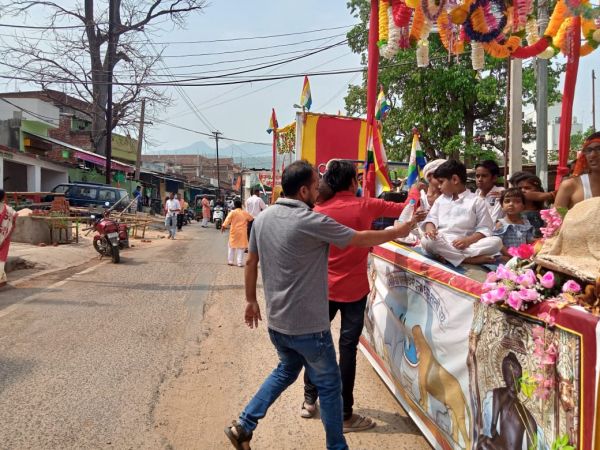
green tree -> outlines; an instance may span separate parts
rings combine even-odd
[[[422,147],[428,159],[449,156],[460,157],[468,161],[484,158],[496,159],[504,152],[505,142],[506,116],[507,60],[499,60],[486,56],[485,70],[479,73],[473,70],[469,50],[458,57],[450,57],[436,34],[431,34],[429,39],[430,65],[425,68],[417,68],[415,49],[401,50],[393,60],[380,59],[379,81],[392,108],[384,123],[383,132],[388,157],[393,160],[403,160],[409,155],[412,138],[412,130],[415,126],[420,132]],[[362,63],[366,65],[368,36],[367,30],[370,6],[368,0],[349,0],[347,4],[352,15],[361,21],[348,34],[349,45],[353,52],[361,55]],[[347,114],[356,116],[366,114],[366,74],[361,85],[351,85],[345,100]],[[523,107],[535,102],[535,76],[533,66],[523,69]],[[557,89],[562,66],[549,68],[549,105],[560,100],[560,93]],[[535,137],[535,128],[531,120],[523,122],[523,143],[531,142]]]

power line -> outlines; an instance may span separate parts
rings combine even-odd
[[[154,118],[152,121],[161,124],[193,133],[196,134],[209,137],[214,139],[214,134],[210,133],[207,133],[180,126],[163,120]],[[252,144],[264,146],[271,146],[271,143],[257,142],[225,137],[220,136],[219,139],[225,140],[242,143]]]
[[[306,30],[296,32],[258,36],[252,36],[238,37],[223,39],[201,40],[181,41],[153,42],[158,45],[194,44],[230,42],[267,39],[291,36],[343,29],[352,28],[357,24],[353,25],[350,25],[334,27]],[[4,25],[0,24],[0,27],[39,29],[41,33],[50,29],[73,28],[81,28],[84,26],[58,27],[46,27],[42,26],[38,27],[20,26],[5,24]],[[7,37],[11,37],[21,39],[32,39],[38,41],[55,41],[56,39],[29,36],[20,36],[9,34],[4,34],[0,33],[0,36]],[[144,41],[131,40],[130,43],[143,43]]]
[[[49,30],[70,29],[85,28],[85,25],[58,26],[37,26],[27,25],[5,24],[0,24],[0,28],[12,28],[38,30],[42,30],[46,31]]]
[[[264,47],[259,47],[227,51],[192,54],[176,55],[162,55],[161,58],[182,58],[189,57],[208,56],[217,55],[232,54],[250,52],[269,49],[273,48],[277,48],[293,46],[312,42],[316,42],[325,40],[337,37],[345,36],[345,33],[335,35],[313,39],[283,44],[272,45]]]

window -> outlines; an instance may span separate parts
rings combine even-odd
[[[98,200],[103,202],[107,201],[111,203],[113,203],[117,201],[116,191],[109,189],[100,189],[99,193],[99,197]]]
[[[92,200],[96,200],[97,194],[97,188],[93,187],[83,186],[77,186],[72,189],[72,196],[75,197]]]
[[[53,190],[53,192],[58,193],[66,193],[69,189],[70,186],[66,185],[57,185]]]

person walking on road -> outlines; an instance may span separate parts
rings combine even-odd
[[[414,216],[411,220],[382,231],[355,231],[312,209],[318,195],[319,177],[313,166],[305,161],[296,161],[285,168],[282,177],[282,185],[285,196],[257,217],[250,237],[248,258],[245,271],[246,304],[245,323],[251,328],[256,328],[262,319],[256,293],[259,260],[268,265],[268,270],[261,271],[266,303],[269,335],[279,357],[279,364],[267,378],[236,421],[225,428],[225,433],[235,448],[247,450],[259,420],[265,416],[270,406],[297,378],[304,366],[320,394],[321,418],[325,429],[327,450],[348,450],[343,433],[343,422],[340,371],[337,364],[328,315],[327,263],[330,244],[342,249],[348,246],[368,247],[407,235],[417,222]]]
[[[165,210],[166,208],[165,225],[169,232],[168,239],[175,239],[177,228],[177,214],[181,207],[179,202],[176,197],[174,193],[171,193],[168,201],[167,199]]]
[[[211,217],[211,213],[210,204],[207,198],[208,197],[203,197],[201,202],[202,208],[202,222],[201,227],[206,228]]]
[[[141,186],[138,185],[133,193],[133,195],[136,201],[135,204],[135,211],[140,212],[142,211],[143,202],[142,201],[142,190]]]
[[[254,219],[250,214],[242,209],[242,201],[239,199],[234,199],[234,208],[227,216],[222,226],[221,231],[222,233],[226,228],[231,227],[228,245],[228,265],[233,266],[235,261],[238,267],[243,267],[243,262],[244,252],[248,246],[247,229],[247,224],[253,221]]]
[[[260,189],[255,189],[252,196],[246,200],[246,209],[248,213],[252,215],[255,220],[261,212],[267,208],[267,206],[260,196]],[[248,239],[250,236],[251,230],[254,223],[249,221],[247,231]]]
[[[369,249],[349,246],[343,249],[331,245],[328,262],[329,320],[333,320],[339,310],[341,317],[341,326],[339,344],[339,363],[342,385],[344,432],[364,431],[375,426],[375,422],[370,418],[353,413],[353,392],[355,381],[357,347],[364,323],[364,315],[369,287],[367,264]],[[322,181],[326,185],[329,198],[323,198],[314,210],[356,230],[369,230],[373,221],[380,217],[398,217],[406,204],[390,202],[375,198],[357,197],[356,193],[359,186],[356,168],[352,162],[340,160],[332,160],[328,165]],[[301,413],[302,418],[312,418],[316,413],[318,393],[317,386],[311,382],[308,371],[304,371],[305,393]],[[417,213],[418,220],[423,220],[427,214],[423,211]]]
[[[5,203],[5,191],[0,188],[0,287],[6,286],[7,278],[5,271],[5,264],[7,260],[11,237],[11,235],[14,230],[16,223],[17,214],[15,210]]]

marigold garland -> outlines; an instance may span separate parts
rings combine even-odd
[[[440,39],[445,48],[452,54],[457,55],[463,53],[465,45],[464,40],[459,38],[453,38],[452,33],[452,25],[449,16],[448,12],[445,10],[441,12],[441,13],[437,21]]]
[[[387,17],[388,11],[388,7],[389,5],[387,0],[379,0],[379,37],[378,44],[380,47],[386,44],[388,39],[388,15]]]
[[[471,40],[484,43],[488,43],[495,39],[501,34],[507,23],[506,11],[506,7],[503,1],[498,2],[498,5],[502,13],[502,17],[494,29],[488,30],[484,9],[484,0],[476,0],[471,6],[469,10],[469,15],[464,25],[465,31]]]
[[[514,35],[507,39],[505,43],[501,44],[496,41],[492,41],[487,43],[483,43],[483,47],[489,55],[497,59],[509,57],[516,49],[520,47],[521,39],[520,37]]]
[[[425,23],[425,17],[422,12],[421,8],[416,8],[413,18],[413,21],[410,32],[410,39],[414,41],[419,41],[422,37],[427,28],[427,33],[429,32],[428,28]]]
[[[421,0],[420,6],[426,19],[432,24],[436,22],[439,17],[441,12],[445,10],[446,0],[438,0],[439,4],[436,11],[432,13],[430,9],[430,4],[429,0]]]
[[[413,10],[407,6],[404,1],[396,0],[392,0],[392,7],[393,17],[395,25],[401,28],[407,27],[410,25],[410,21],[412,17]]]
[[[544,35],[549,37],[554,38],[558,32],[560,27],[564,20],[568,11],[566,6],[564,0],[558,0],[552,14],[547,27],[545,31]]]

